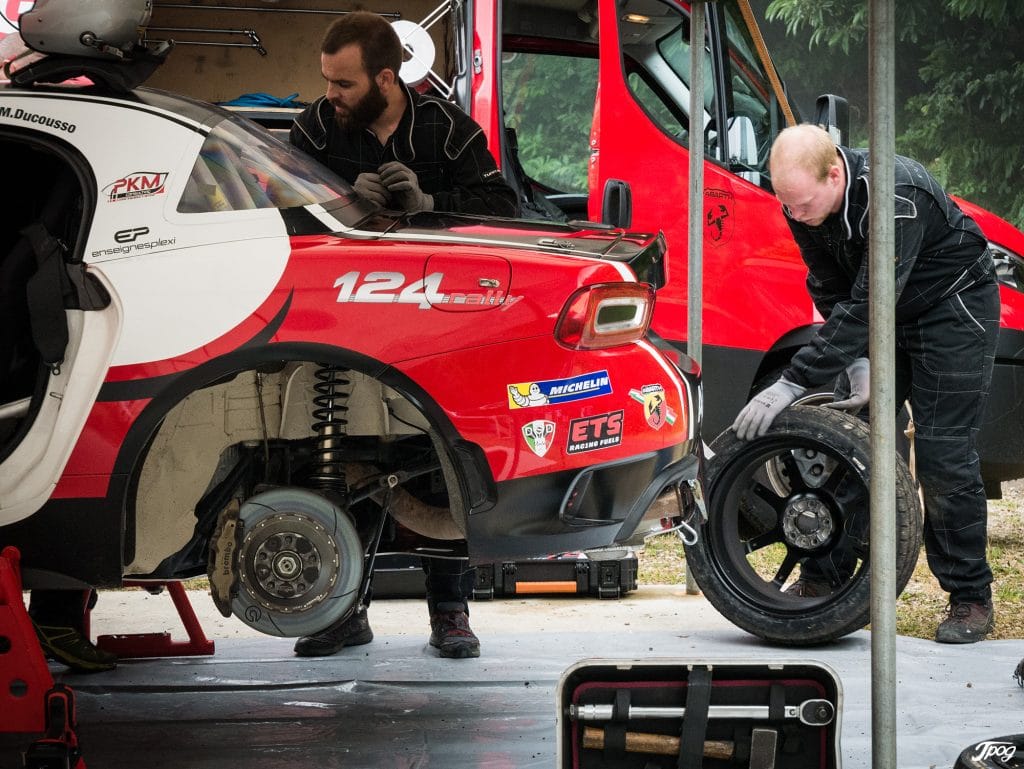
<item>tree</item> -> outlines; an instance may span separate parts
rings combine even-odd
[[[971,200],[1024,228],[1024,187],[1019,178],[1024,170],[1024,37],[1017,33],[1024,21],[1024,4],[1015,0],[920,0],[899,4],[896,20],[896,150],[924,162],[949,191]],[[771,40],[774,59],[806,116],[816,93],[831,92],[846,96],[850,101],[854,143],[867,143],[867,2],[843,0],[753,0],[752,5],[766,18],[765,35]]]

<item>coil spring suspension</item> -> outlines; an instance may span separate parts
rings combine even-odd
[[[317,434],[317,441],[313,456],[313,472],[310,480],[321,489],[331,491],[346,497],[348,492],[343,459],[340,453],[347,430],[348,399],[351,393],[351,380],[346,377],[347,369],[330,366],[315,370],[316,381],[313,387],[315,392],[312,429]]]

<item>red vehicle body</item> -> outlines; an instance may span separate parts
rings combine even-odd
[[[0,154],[5,170],[3,243],[0,253],[0,543],[21,549],[25,587],[111,586],[125,579],[178,579],[208,572],[218,604],[267,634],[302,635],[321,629],[351,611],[365,593],[375,553],[390,551],[497,561],[619,545],[678,526],[699,499],[701,393],[698,367],[683,354],[646,335],[665,258],[662,237],[608,228],[432,213],[413,215],[375,210],[332,173],[253,123],[209,104],[146,88],[119,92],[119,76],[133,65],[51,57],[25,67],[0,93]],[[50,63],[93,80],[94,85],[46,85]],[[656,496],[681,484],[686,505],[650,508]]]
[[[653,328],[661,337],[685,348],[687,319],[689,4],[676,0],[477,0],[457,4],[404,0],[398,4],[368,3],[368,9],[399,16],[402,36],[411,52],[405,79],[455,100],[481,124],[507,178],[550,212],[572,219],[624,223],[625,211],[631,228],[666,234],[666,284],[659,289]],[[767,58],[758,53],[756,26],[740,0],[722,0],[707,5],[704,115],[705,161],[702,365],[707,392],[704,432],[712,437],[729,425],[749,396],[772,380],[821,322],[804,287],[806,272],[770,187],[766,159],[773,137],[786,123],[787,97]],[[321,34],[335,13],[329,4],[306,4],[297,0],[288,7],[321,12],[299,13],[238,2],[239,11],[154,6],[153,24],[171,28],[245,28],[255,31],[263,56],[233,38],[193,35],[177,47],[151,84],[215,102],[231,100],[243,93],[298,94],[299,100],[312,101],[324,91],[316,54]],[[1017,439],[1024,421],[1024,281],[1024,234],[1005,221],[964,201],[994,247],[1002,282],[1002,332],[980,449],[988,492],[997,496],[1000,481],[1024,475],[1024,445]],[[287,129],[295,108],[242,107],[255,119]]]

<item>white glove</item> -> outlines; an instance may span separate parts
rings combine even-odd
[[[868,404],[870,395],[870,373],[869,360],[865,358],[857,358],[846,370],[850,384],[850,395],[846,399],[823,404],[829,408],[848,411],[855,414]]]
[[[395,204],[399,208],[410,213],[433,210],[433,197],[421,191],[416,174],[409,168],[403,164],[396,161],[390,161],[379,166],[380,180],[391,194]]]
[[[353,185],[354,189],[359,196],[381,207],[387,207],[390,201],[390,195],[387,188],[382,182],[379,174],[364,172],[357,177]]]
[[[783,377],[769,387],[757,394],[741,411],[731,427],[740,439],[747,440],[764,435],[778,415],[804,392],[806,388],[791,382]]]

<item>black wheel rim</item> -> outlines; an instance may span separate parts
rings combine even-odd
[[[789,435],[784,437],[767,436],[749,442],[717,472],[710,494],[709,520],[705,529],[706,545],[716,570],[735,597],[764,612],[781,616],[798,616],[839,601],[864,582],[868,572],[867,521],[868,480],[865,469],[852,458],[814,439]],[[808,558],[816,563],[815,583],[827,584],[827,594],[817,596],[798,595],[785,590],[809,568]]]

